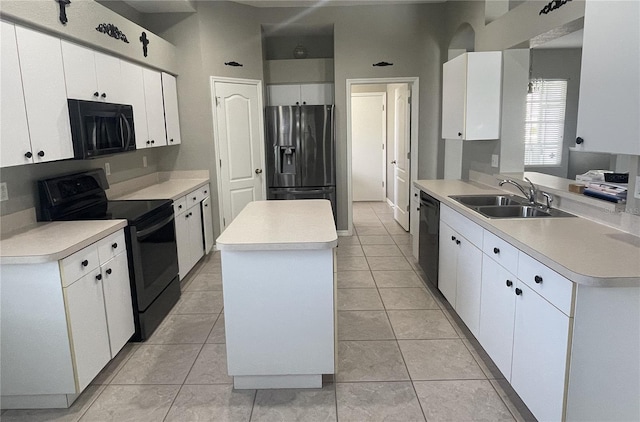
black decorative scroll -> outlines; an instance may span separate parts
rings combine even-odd
[[[68,19],[66,15],[66,11],[65,7],[72,2],[69,0],[56,0],[59,4],[59,9],[60,7],[59,14],[59,18],[60,22],[64,25],[68,22]]]
[[[546,14],[550,13],[550,12],[559,8],[568,2],[573,0],[553,0],[547,4],[544,8],[540,10],[539,15]]]
[[[142,32],[141,36],[139,38],[143,46],[143,53],[144,57],[147,57],[148,51],[147,45],[151,42],[148,40],[145,32]]]
[[[112,24],[103,23],[94,28],[99,32],[104,33],[113,38],[121,40],[126,43],[130,43],[129,42],[125,34],[120,31],[118,27]]]
[[[393,63],[389,63],[389,62],[382,61],[374,64],[371,66],[378,67],[393,66]]]
[[[232,62],[225,62],[224,64],[228,66],[237,67],[243,67],[243,64],[241,64],[235,61],[230,61]]]

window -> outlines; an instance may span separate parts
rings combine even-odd
[[[525,125],[525,166],[560,166],[562,158],[567,84],[566,80],[537,79],[530,82],[527,97]]]

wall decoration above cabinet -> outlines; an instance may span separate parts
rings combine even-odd
[[[463,54],[447,62],[443,66],[442,134],[442,138],[447,139],[480,140],[498,139],[500,134],[501,85],[502,81],[502,52],[472,52]]]
[[[72,2],[69,0],[56,0],[59,4],[59,18],[60,22],[65,26],[68,21],[68,19],[66,13],[66,6],[70,4]]]
[[[125,34],[115,25],[106,23],[102,23],[97,26],[96,30],[109,36],[116,39],[121,40],[126,43],[130,43],[129,42]]]
[[[148,45],[150,42],[147,37],[146,34],[146,32],[142,32],[141,37],[140,35],[139,39],[142,44],[143,49],[143,53],[144,57],[147,57],[148,53]]]

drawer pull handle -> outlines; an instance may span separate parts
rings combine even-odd
[[[178,208],[181,209],[182,209],[182,205],[179,205]]]
[[[457,245],[458,245],[462,242],[459,240],[457,240],[455,241]]]
[[[25,157],[29,159],[32,158],[33,155],[32,152],[26,152],[25,155]]]
[[[506,280],[506,285],[507,287],[511,287],[513,284],[514,283],[510,280]]]
[[[541,284],[543,282],[543,278],[541,276],[537,275],[534,278],[535,283],[537,284]]]
[[[112,269],[110,268],[106,270],[106,272],[108,275],[112,274]]]
[[[93,96],[98,97],[99,95],[99,91],[98,93],[97,91],[93,93]]]
[[[106,93],[103,93],[99,96],[102,98],[106,98],[107,97]]]
[[[194,202],[197,198],[198,197],[193,197]]]
[[[206,190],[205,189],[204,194],[207,194],[209,192]]]
[[[112,245],[112,248],[115,249],[119,246],[118,245],[115,241]]]
[[[45,152],[41,150],[42,151],[39,151],[37,155],[40,157],[44,157],[45,156]]]
[[[451,236],[451,240],[454,241],[456,241],[456,237],[455,236]]]
[[[87,267],[89,263],[88,260],[83,260],[81,263],[83,267]]]
[[[500,253],[500,249],[496,247],[494,247],[493,250],[494,254],[498,254]]]
[[[96,274],[96,280],[102,280],[102,274],[98,274],[97,276]]]
[[[203,205],[206,207],[208,207],[208,204]]]
[[[522,295],[522,290],[520,288],[516,288],[515,290],[515,294],[518,295]]]

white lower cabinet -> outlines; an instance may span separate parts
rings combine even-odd
[[[2,408],[67,408],[134,334],[134,326],[127,256],[123,231],[121,230],[59,261],[40,264],[2,265],[2,341],[0,345]],[[105,262],[100,262],[99,255],[107,257]],[[98,251],[111,251],[101,255]]]
[[[201,203],[204,242],[205,250],[204,249],[205,254],[209,253],[212,250],[214,242],[212,224],[211,203],[210,196],[207,196]]]
[[[210,189],[208,184],[207,184],[174,201],[175,222],[178,257],[179,274],[181,279],[185,278],[189,272],[197,263],[203,255],[211,249],[213,241],[211,225],[210,202]]]
[[[570,318],[552,305],[521,281],[517,281],[516,298],[512,370],[510,383],[515,390],[539,421],[558,421],[563,419],[563,410],[569,353],[569,338],[571,323]]]

